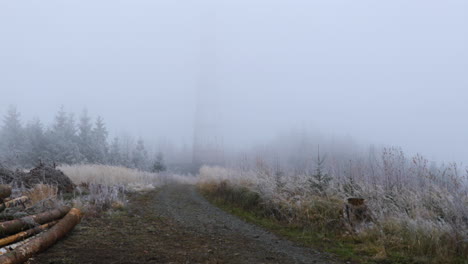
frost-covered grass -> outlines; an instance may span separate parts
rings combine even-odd
[[[115,185],[121,185],[130,188],[134,188],[138,190],[145,189],[151,189],[163,183],[163,178],[161,175],[153,173],[145,172],[139,170],[122,167],[103,165],[85,164],[87,165],[67,165],[59,167],[77,186],[84,183],[89,184],[98,184],[110,186]]]
[[[88,216],[98,215],[101,212],[111,208],[118,209],[125,207],[127,202],[126,195],[126,191],[145,191],[154,189],[157,186],[162,184],[162,179],[161,175],[141,171],[127,168],[104,165],[85,164],[83,165],[67,165],[59,167],[77,186],[72,199],[74,206],[84,209]]]
[[[151,190],[163,183],[163,176],[156,174],[127,168],[104,165],[84,164],[86,165],[69,165],[58,167],[78,186],[74,192],[73,203],[75,206],[83,208],[87,211],[88,215],[93,215],[111,208],[118,209],[125,207],[127,202],[126,195],[126,191],[144,191]]]
[[[195,183],[195,178],[189,176],[177,175],[166,173],[151,173],[129,168],[105,165],[86,164],[84,165],[68,165],[59,167],[77,186],[75,193],[74,203],[78,206],[83,207],[91,207],[96,210],[100,211],[112,208],[118,209],[126,206],[126,192],[141,191],[148,191],[173,181],[184,183]]]
[[[85,164],[83,165],[66,165],[59,167],[75,184],[79,185],[83,183],[90,184],[98,184],[110,186],[115,185],[119,185],[124,186],[128,189],[138,191],[154,189],[155,187],[160,186],[172,181],[175,181],[183,183],[195,183],[195,177],[165,173],[152,173],[124,167],[107,165]]]
[[[260,217],[273,219],[285,226],[319,232],[325,240],[335,239],[337,243],[352,240],[355,253],[369,262],[385,260],[402,263],[463,263],[468,257],[468,186],[466,175],[460,172],[456,165],[429,167],[424,159],[419,156],[407,160],[400,151],[384,150],[382,157],[371,162],[356,161],[348,163],[346,168],[337,162],[330,162],[323,167],[322,176],[329,176],[329,180],[317,181],[316,170],[303,172],[292,170],[283,170],[259,161],[254,168],[237,168],[203,167],[200,171],[199,185],[202,191],[218,200],[246,211],[253,211]],[[352,197],[364,197],[374,219],[373,223],[366,225],[356,233],[350,232],[343,222],[342,211],[345,199]]]

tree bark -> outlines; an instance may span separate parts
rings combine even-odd
[[[51,227],[57,223],[57,221],[55,221],[24,231],[8,237],[1,239],[0,240],[0,247],[3,247],[19,241],[37,234]]]
[[[70,207],[66,206],[59,207],[60,208],[39,214],[28,216],[18,219],[0,223],[0,235],[11,235],[19,232],[34,226],[43,224],[59,219],[66,215],[70,211]]]
[[[53,245],[67,234],[80,222],[83,215],[79,209],[74,208],[69,211],[67,215],[51,228],[43,233],[32,239],[27,243],[6,254],[0,256],[0,263],[5,264],[18,264],[26,262],[29,258],[36,254],[41,252]]]
[[[4,211],[6,208],[10,208],[15,207],[21,205],[23,205],[30,200],[29,199],[27,196],[23,196],[9,201],[7,202],[2,203],[0,206],[0,212]]]

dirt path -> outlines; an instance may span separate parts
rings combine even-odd
[[[312,250],[299,247],[260,228],[246,223],[234,217],[213,206],[197,193],[193,186],[183,185],[169,185],[159,190],[143,194],[131,195],[128,211],[98,219],[90,219],[85,221],[67,238],[51,249],[37,257],[31,263],[35,264],[108,263],[266,263],[332,263],[333,261],[325,255]]]

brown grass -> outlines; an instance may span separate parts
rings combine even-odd
[[[44,200],[49,199],[57,199],[58,192],[58,188],[55,186],[40,184],[38,184],[33,188],[26,191],[24,193],[25,196],[29,197],[30,201],[32,204],[36,204]]]
[[[274,177],[269,177],[268,173],[240,172],[230,169],[203,167],[200,172],[199,188],[213,199],[279,222],[286,227],[294,227],[316,231],[328,239],[334,237],[337,243],[348,241],[355,241],[355,253],[364,252],[373,256],[369,261],[374,262],[389,261],[399,263],[467,263],[463,260],[468,259],[468,235],[462,211],[458,212],[454,209],[456,204],[446,197],[451,197],[449,192],[438,190],[434,183],[425,193],[415,189],[402,189],[399,193],[394,195],[382,192],[380,186],[367,185],[363,183],[359,186],[367,188],[368,200],[375,223],[363,226],[356,235],[343,225],[343,206],[347,196],[340,196],[340,188],[330,189],[325,193],[319,193],[308,190],[304,180],[291,178],[279,187],[276,183]],[[340,186],[339,182],[334,186]]]

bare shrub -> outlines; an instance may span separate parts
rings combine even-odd
[[[388,254],[403,254],[430,263],[440,263],[455,262],[462,258],[468,258],[468,171],[464,175],[456,164],[435,166],[419,155],[408,159],[399,148],[388,148],[382,150],[380,158],[375,151],[367,158],[362,153],[349,159],[331,156],[326,163],[319,158],[320,172],[314,171],[317,177],[303,169],[285,168],[277,169],[274,162],[269,163],[262,159],[257,158],[255,166],[237,168],[203,167],[200,171],[199,186],[206,192],[215,194],[227,201],[245,207],[246,193],[257,193],[262,210],[274,218],[296,226],[318,230],[322,232],[337,232],[346,235],[348,230],[342,226],[343,202],[350,197],[359,197],[366,200],[374,222],[361,229],[356,238],[365,241],[369,246],[377,249],[380,258]],[[322,178],[322,174],[330,178],[328,182],[318,187],[322,183],[315,178]],[[233,201],[241,198],[243,202]],[[281,177],[276,173],[281,170]]]

